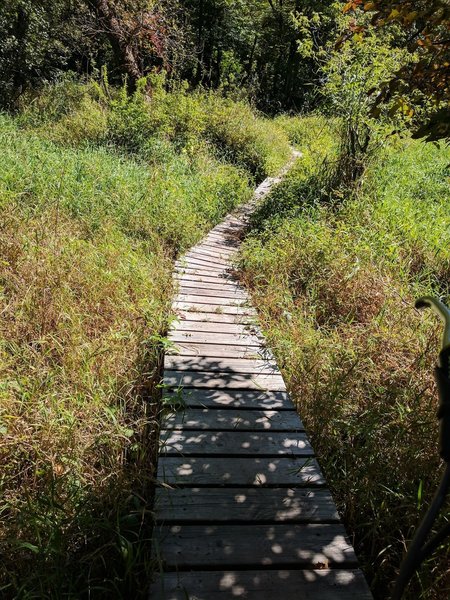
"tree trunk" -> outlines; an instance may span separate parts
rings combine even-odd
[[[130,88],[133,92],[136,87],[137,82],[143,75],[138,58],[127,33],[126,29],[117,16],[112,5],[106,0],[90,0],[97,14],[100,25],[108,37],[115,55],[118,61],[128,77]]]

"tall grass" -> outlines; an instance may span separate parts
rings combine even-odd
[[[439,344],[438,326],[432,317],[415,312],[413,299],[422,294],[449,295],[450,256],[450,197],[448,187],[449,150],[408,140],[392,141],[370,168],[359,194],[336,203],[324,203],[322,168],[325,153],[335,154],[332,132],[326,130],[320,117],[288,124],[295,132],[297,142],[305,141],[306,160],[283,182],[254,218],[254,232],[245,243],[242,255],[242,276],[251,289],[265,329],[305,423],[333,493],[376,597],[385,599],[404,550],[436,488],[441,467],[438,455],[437,406],[432,371]],[[428,561],[410,589],[408,598],[441,599],[448,596],[449,545],[441,547],[435,559]]]
[[[152,565],[148,555],[151,533],[151,489],[158,416],[158,380],[164,336],[171,316],[172,260],[196,241],[229,210],[250,197],[253,178],[275,169],[289,152],[288,139],[278,126],[279,147],[269,145],[261,119],[246,105],[236,105],[208,95],[191,97],[182,89],[169,94],[160,85],[149,102],[142,90],[130,98],[120,89],[68,81],[31,100],[16,119],[0,115],[0,145],[3,153],[0,168],[0,371],[0,546],[3,559],[0,569],[0,596],[16,598],[144,597]],[[215,132],[198,126],[206,106],[215,104]],[[238,131],[237,122],[227,118],[234,113],[247,122]]]

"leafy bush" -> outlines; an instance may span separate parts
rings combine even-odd
[[[169,144],[174,151],[192,156],[197,154],[199,149],[208,145],[217,158],[244,168],[259,181],[268,175],[274,175],[288,159],[290,152],[288,138],[283,129],[274,122],[255,113],[247,102],[237,102],[224,98],[217,92],[189,92],[185,83],[173,83],[171,89],[167,89],[164,74],[153,75],[141,80],[134,94],[129,95],[125,86],[120,89],[113,88],[104,80],[101,86],[93,82],[85,84],[78,83],[69,78],[56,87],[50,86],[29,106],[25,106],[20,120],[25,127],[33,127],[53,141],[69,143],[77,145],[81,143],[111,144],[124,151],[138,155],[146,160],[158,159],[160,147]]]
[[[403,551],[436,488],[440,470],[437,443],[436,397],[431,373],[439,342],[437,321],[414,310],[414,298],[425,293],[449,294],[450,256],[450,199],[447,188],[449,151],[407,140],[393,140],[370,170],[360,194],[332,207],[309,191],[315,180],[321,181],[321,155],[307,155],[304,167],[298,166],[255,216],[256,230],[245,243],[243,251],[243,277],[250,286],[270,344],[275,351],[349,532],[355,536],[355,547],[377,598],[386,598],[388,585],[393,579]],[[448,547],[442,546],[436,559],[429,561],[410,591],[410,598],[444,598],[448,592]],[[321,133],[320,118],[315,128],[308,119],[310,146],[332,151],[330,132]]]

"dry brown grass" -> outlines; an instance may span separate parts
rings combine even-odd
[[[376,598],[384,600],[399,567],[401,557],[436,489],[442,468],[438,453],[437,397],[432,374],[439,346],[440,327],[433,317],[414,310],[414,299],[422,294],[448,291],[449,251],[444,241],[448,236],[448,195],[444,191],[446,155],[432,149],[407,146],[403,157],[395,153],[376,171],[377,180],[369,181],[359,196],[333,207],[314,203],[314,190],[294,201],[295,191],[302,191],[305,178],[312,185],[311,170],[297,172],[297,179],[282,187],[256,217],[258,231],[244,243],[242,276],[252,292],[254,305],[258,307],[269,345],[273,347],[328,481]],[[449,596],[449,547],[445,545],[424,566],[405,597],[412,599],[441,600]],[[413,202],[416,188],[421,190],[426,180],[432,202],[422,205]],[[282,214],[288,205],[287,217],[276,218],[277,200]],[[306,164],[315,164],[309,155]],[[441,525],[449,516],[442,514]]]

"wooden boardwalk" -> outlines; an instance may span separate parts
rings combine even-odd
[[[369,600],[371,596],[320,470],[300,419],[290,399],[272,354],[265,346],[245,292],[233,279],[231,264],[247,214],[253,210],[252,202],[216,227],[177,264],[176,275],[179,282],[179,293],[173,305],[180,319],[174,324],[169,336],[174,345],[165,358],[165,381],[168,391],[165,396],[182,405],[182,410],[169,415],[162,425],[155,508],[154,556],[159,560],[163,573],[151,587],[150,598],[157,600],[205,600],[245,598],[251,600],[307,600]],[[266,193],[273,181],[266,181],[256,192],[255,201]]]

